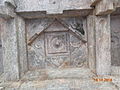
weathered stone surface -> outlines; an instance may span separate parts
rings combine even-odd
[[[18,48],[19,60],[19,65],[20,69],[19,67],[20,76],[21,76],[26,72],[28,71],[28,67],[27,54],[27,48],[26,41],[27,43],[26,38],[25,24],[25,23],[24,19],[18,16],[15,18],[17,18],[16,21],[17,37]]]
[[[118,75],[119,76],[112,77],[112,81],[115,86],[116,86],[118,90],[120,90],[120,81],[119,83],[120,79],[120,76]]]
[[[0,0],[0,17],[4,18],[3,22],[1,22],[2,42],[2,50],[0,41],[0,90],[119,90],[120,88],[119,77],[120,73],[119,56],[119,40],[116,40],[115,37],[119,38],[119,20],[117,16],[112,16],[111,21],[110,21],[110,15],[116,8],[116,10],[112,15],[116,15],[120,14],[119,4],[119,0],[33,0],[14,0]],[[104,79],[105,79],[106,77],[112,81],[102,81],[96,79]],[[118,77],[110,76],[105,75],[118,75]],[[111,61],[113,66],[111,68]],[[112,55],[112,62],[111,60],[111,54]],[[110,27],[110,23],[111,22],[111,30]],[[112,34],[112,40],[110,39]],[[112,45],[112,51],[111,48],[111,43]],[[15,15],[19,14],[20,16]]]
[[[71,33],[70,38],[70,48],[71,56],[70,54],[71,58],[71,63],[72,67],[81,67],[85,66],[87,58],[86,56],[87,52],[87,49],[85,44],[81,41],[78,40],[80,39],[78,39],[73,35]],[[87,65],[86,64],[86,66],[87,66]]]
[[[30,46],[28,46],[28,61],[29,69],[34,69],[45,68],[45,54],[44,41],[44,35],[42,35],[37,39],[36,39],[34,43]]]
[[[91,0],[92,2],[91,6],[94,6],[98,4],[101,0]]]
[[[10,4],[14,7],[16,7],[16,5],[14,1],[15,0],[4,0],[4,3],[9,4]]]
[[[7,21],[4,21],[2,24],[3,28],[2,26],[2,40],[4,41],[3,44],[3,56],[4,70],[4,74],[5,80],[18,80],[19,78],[19,71],[18,56],[18,50],[17,35],[17,30],[16,23],[16,19],[11,19]]]
[[[115,9],[116,8],[119,8],[120,6],[120,0],[113,0],[114,4]]]
[[[119,8],[115,8],[117,9],[111,14],[112,15],[110,16],[115,15],[113,16],[118,15],[119,17],[120,13],[120,6]]]
[[[40,81],[47,80],[48,79],[48,75],[46,74],[46,70],[45,69],[41,70],[43,69],[38,69],[40,70],[28,71],[21,79],[21,81],[29,81],[27,80],[32,81]]]
[[[45,42],[46,58],[46,65],[49,67],[57,67],[61,66],[64,62],[66,62],[70,63],[70,49],[69,51],[70,46],[70,42],[69,37],[68,28],[67,28],[57,20],[53,21],[52,25],[49,26],[45,31]]]
[[[96,6],[96,15],[106,15],[111,13],[115,10],[113,2],[113,0],[101,0]]]
[[[89,67],[91,70],[95,72],[96,68],[94,67],[96,67],[95,63],[96,65],[96,60],[95,53],[96,55],[95,48],[95,16],[93,15],[89,15],[87,18],[87,31],[88,35],[87,33],[88,37],[87,35],[88,39],[88,44],[87,42],[88,46],[88,55]]]
[[[92,73],[90,69],[86,68],[66,68],[62,69],[43,69],[31,71],[29,71],[23,76],[21,80],[24,81],[30,80],[31,81],[35,81],[46,80],[51,79],[49,80],[56,79],[72,79],[70,78],[79,79],[86,79],[91,78],[95,76],[96,75]]]
[[[120,66],[112,66],[111,69],[111,75],[118,75],[116,76],[120,75]]]
[[[27,24],[27,34],[28,42],[32,42],[29,46],[28,44],[29,55],[28,53],[29,59],[29,68],[33,69],[38,68],[58,68],[62,66],[64,65],[62,64],[67,64],[67,66],[71,67],[80,67],[84,66],[84,62],[85,63],[87,59],[86,60],[87,54],[86,56],[87,50],[87,45],[78,38],[77,39],[76,34],[74,34],[70,33],[73,31],[69,30],[69,26],[70,27],[76,28],[75,27],[77,23],[82,23],[81,19],[73,18],[66,18],[62,19],[62,17],[60,21],[57,20],[45,19],[27,20],[26,22]],[[83,38],[84,39],[86,40],[87,35],[86,32],[86,28],[85,24],[87,23],[84,23],[82,28],[84,29],[85,35],[83,35]],[[34,39],[33,39],[38,33],[38,37]],[[63,24],[63,22],[67,24],[68,25]],[[46,30],[43,32],[44,28]],[[68,30],[71,31],[71,32],[68,32]],[[79,35],[81,38],[82,36]]]
[[[120,7],[120,1],[118,0],[117,5],[117,7]]]
[[[2,20],[1,25],[1,32],[3,45],[2,49],[0,49],[1,50],[3,50],[3,65],[1,60],[0,62],[1,62],[0,68],[1,66],[0,70],[2,73],[4,68],[4,79],[7,80],[17,80],[19,79],[19,75],[23,74],[24,73],[28,70],[27,63],[27,57],[26,48],[25,31],[25,23],[23,19],[18,16],[14,19],[4,20]],[[1,59],[2,61],[2,56],[0,57]],[[8,48],[10,49],[7,49]]]
[[[3,51],[2,53],[2,47],[0,47],[0,74],[4,73],[3,72],[3,60],[2,55]]]
[[[11,6],[16,7],[14,0],[0,0],[0,5],[10,4]]]
[[[13,0],[4,0],[0,1],[0,17],[5,18],[6,19],[15,17],[16,13],[14,11],[16,10],[14,10],[16,6]]]
[[[7,84],[9,85],[2,90],[119,90],[119,86],[116,86],[119,84],[115,84],[111,82],[96,82],[92,79],[85,79],[87,80],[83,79],[54,79],[54,80],[38,81],[34,81],[18,82],[14,82]]]
[[[28,11],[26,12],[37,11],[45,11],[49,14],[53,14],[57,13],[55,14],[63,13],[63,10],[67,10],[80,9],[92,9],[90,8],[91,0],[55,0],[51,1],[47,0],[34,0],[34,4],[32,0],[21,0],[23,1],[19,0],[15,0],[17,5],[17,7],[16,11],[19,12],[24,12]]]
[[[48,19],[49,18],[44,18],[40,19],[27,19],[25,23],[26,23],[27,35],[27,40],[28,40],[33,36],[34,36],[35,33],[39,33],[43,31],[53,20],[52,18]]]
[[[1,32],[0,35],[0,76],[3,72],[3,52],[2,45],[1,36]]]
[[[119,61],[120,55],[120,24],[119,26],[120,22],[120,16],[116,16],[118,15],[114,16],[111,16],[111,26],[110,24],[111,28],[111,50],[112,58],[111,56],[112,61],[111,62],[113,66],[120,66],[120,59]]]
[[[89,13],[94,9],[87,9],[85,10],[74,10],[76,11],[72,10],[67,10],[65,11],[61,14],[46,14],[46,12],[44,11],[28,12],[27,11],[25,12],[17,12],[17,14],[18,14],[22,17],[26,18],[27,19],[31,19],[35,18],[33,19],[38,18],[50,18],[59,17],[57,18],[62,17],[80,17],[81,15],[81,17],[89,15]]]
[[[96,32],[96,70],[98,75],[105,75],[110,74],[111,70],[111,51],[110,53],[111,47],[111,38],[110,23],[110,17],[109,15],[107,16],[99,16],[95,18],[96,26],[96,30],[95,28]]]
[[[14,8],[3,5],[0,5],[0,17],[7,19],[9,18],[13,18],[15,16],[14,9]]]
[[[95,76],[91,71],[90,69],[86,68],[67,68],[63,69],[55,69],[51,70],[53,69],[47,70],[46,74],[47,72],[48,75],[48,79],[61,79],[62,78],[66,79],[70,78],[68,79],[73,78],[84,79],[88,79],[94,77]],[[85,75],[86,75],[86,76],[85,77]]]

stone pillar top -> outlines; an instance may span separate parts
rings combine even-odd
[[[15,0],[0,0],[0,5],[10,4],[14,7],[16,7],[16,5],[14,1]]]
[[[4,0],[4,2],[11,5],[15,8],[16,6],[15,2],[13,1],[15,0]]]
[[[95,15],[99,16],[103,15],[107,15],[110,14],[115,11],[116,8],[120,6],[119,4],[120,2],[119,0],[92,0],[92,2],[91,6],[94,7],[95,7]]]
[[[14,0],[2,0],[4,1],[0,0],[0,17],[7,19],[10,18],[14,18],[15,14],[14,9],[15,11],[16,4],[15,6]]]

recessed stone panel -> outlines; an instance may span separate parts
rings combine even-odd
[[[82,19],[78,18],[64,18],[60,19],[46,19],[28,20],[26,21],[27,37],[27,41],[32,40],[33,40],[30,46],[28,43],[28,60],[29,68],[30,70],[39,69],[43,69],[54,68],[54,69],[61,68],[70,67],[74,67],[76,68],[85,66],[86,62],[87,51],[87,47],[85,43],[79,38],[78,39],[78,35],[68,28],[71,26],[72,26],[77,23],[82,23]],[[85,35],[83,39],[86,38],[86,35]],[[49,25],[48,23],[49,21]]]
[[[113,66],[120,66],[120,16],[111,16],[111,50],[112,58],[111,56],[112,60],[111,62]]]

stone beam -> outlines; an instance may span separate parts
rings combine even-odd
[[[112,0],[103,0],[99,2],[96,6],[95,11],[96,11],[96,15],[106,15],[111,13],[116,10],[115,9],[115,8]]]
[[[96,31],[95,30],[96,34],[96,69],[97,75],[109,75],[111,72],[111,39],[110,24],[110,15],[105,15],[107,16],[96,16],[95,21],[96,24],[94,25],[96,26],[95,29]]]
[[[17,5],[16,12],[29,12],[42,11],[46,11],[48,15],[49,14],[61,14],[64,12],[62,11],[71,10],[82,10],[91,9],[90,4],[91,6],[91,0],[52,0],[54,1],[46,0],[34,0],[34,3],[33,0],[15,0],[15,1]]]
[[[82,16],[80,17],[85,16],[89,15],[89,14],[92,10],[93,9],[89,9],[87,10],[74,10],[76,11],[72,10],[74,11],[70,10],[71,11],[67,10],[69,11],[65,11],[61,14],[48,14],[45,12],[38,12],[40,11],[32,12],[17,12],[17,14],[24,18],[30,19],[35,18],[48,18],[61,17],[78,17]]]

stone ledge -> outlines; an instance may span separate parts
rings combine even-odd
[[[51,69],[41,70],[29,71],[23,76],[21,80],[31,80],[29,81],[36,80],[45,80],[50,79],[48,80],[57,79],[64,79],[62,78],[67,79],[71,79],[69,78],[76,79],[88,79],[93,77],[96,76],[96,75],[91,72],[90,69],[86,68],[67,68],[63,69]]]
[[[84,78],[86,77],[82,78],[75,78],[77,79],[70,77],[72,78],[66,78],[68,79],[62,78],[64,79],[56,79],[46,80],[48,79],[44,80],[39,80],[39,78],[36,80],[22,80],[14,82],[6,82],[0,83],[0,90],[119,90],[120,88],[120,76],[94,76],[87,78],[88,77]],[[98,79],[103,79],[107,78],[108,79],[112,79],[112,81],[96,81],[95,78]],[[88,76],[86,75],[88,74],[84,73],[83,72],[84,76]],[[59,77],[61,75],[60,73]],[[53,72],[52,70],[51,73]],[[81,70],[80,72],[82,72]],[[57,73],[56,71],[55,73]]]
[[[89,13],[94,9],[90,8],[92,9],[80,10],[71,10],[63,11],[63,13],[61,14],[47,14],[46,11],[32,11],[28,12],[26,11],[20,12],[16,12],[17,14],[24,18],[30,19],[35,18],[48,18],[61,17],[76,17],[80,16],[78,17],[82,16],[80,17],[89,15]]]
[[[0,85],[3,89],[4,90],[117,90],[120,88],[114,84],[110,82],[96,82],[92,79],[55,79],[53,80],[37,81],[26,81],[12,82],[8,82],[1,85]]]

